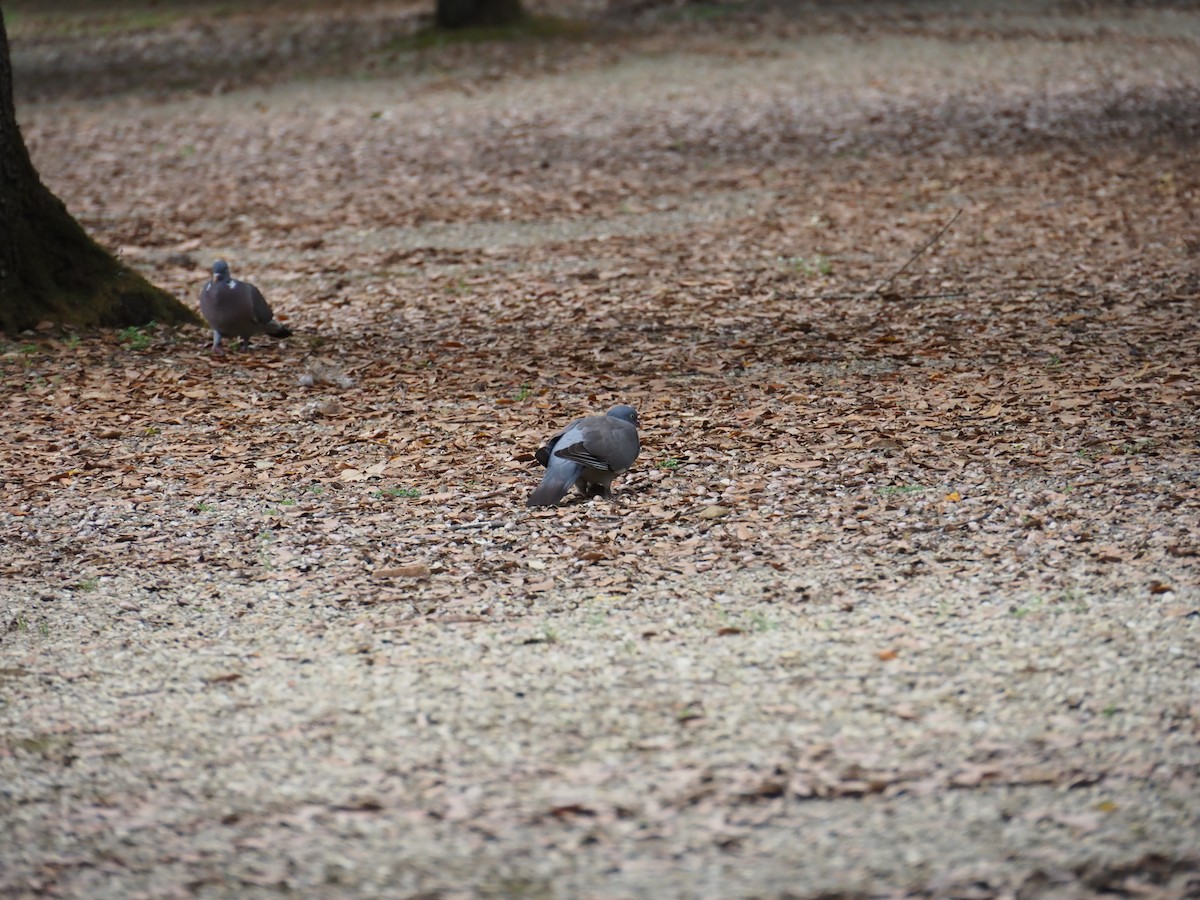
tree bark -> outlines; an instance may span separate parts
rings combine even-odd
[[[524,16],[521,0],[437,0],[435,19],[438,27],[453,29],[465,27],[494,26],[510,24],[521,20]]]
[[[146,324],[151,321],[170,324],[199,321],[194,311],[116,259],[88,236],[59,199],[44,186],[33,165],[16,120],[12,86],[12,68],[3,14],[0,10],[0,330],[15,333],[45,321],[82,326],[116,327]]]

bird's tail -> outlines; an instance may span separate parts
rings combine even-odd
[[[552,457],[546,473],[541,482],[526,502],[528,507],[554,506],[564,497],[581,474],[582,469],[579,465]]]
[[[291,336],[293,333],[291,329],[274,319],[273,319],[265,326],[267,334],[271,337],[281,339]]]

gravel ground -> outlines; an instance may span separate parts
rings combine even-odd
[[[393,75],[169,97],[54,98],[19,110],[44,179],[106,243],[190,299],[204,276],[175,256],[229,254],[298,328],[293,341],[210,361],[199,333],[69,336],[48,328],[2,345],[4,490],[0,521],[0,894],[80,897],[1057,897],[1200,896],[1200,603],[1197,377],[1197,15],[1179,7],[1102,14],[1066,6],[1036,25],[983,8],[792,33],[774,18],[657,24],[571,69],[492,81]],[[622,399],[643,411],[644,454],[608,502],[526,511],[536,441],[574,415]],[[879,296],[867,296],[957,209],[964,219]]]

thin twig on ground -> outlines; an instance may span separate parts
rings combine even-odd
[[[865,299],[871,299],[877,296],[887,287],[930,247],[941,238],[944,233],[954,224],[964,211],[960,207],[951,219],[944,225],[928,240],[898,269],[892,275],[879,285]]]
[[[911,300],[949,299],[967,296],[967,292],[963,291],[957,291],[915,295],[905,298]],[[826,300],[853,300],[861,298],[861,294],[817,294],[803,299]],[[782,340],[791,340],[790,336]]]

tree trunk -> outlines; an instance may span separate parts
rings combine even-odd
[[[168,324],[199,321],[194,311],[163,290],[156,288],[93,241],[54,195],[42,183],[32,163],[15,118],[11,62],[3,15],[0,11],[0,330],[15,333],[44,321],[83,326],[140,326],[152,321]]]
[[[521,20],[524,16],[521,0],[437,0],[435,19],[437,26],[450,29],[474,26],[494,26],[510,24]]]

